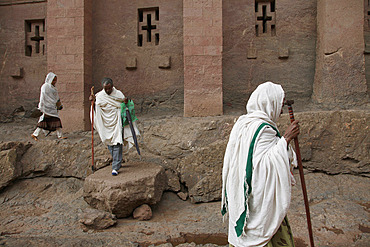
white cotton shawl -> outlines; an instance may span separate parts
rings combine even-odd
[[[280,114],[284,97],[284,92],[281,86],[270,82],[260,84],[252,94],[247,105],[247,114],[240,117],[233,127],[225,153],[222,177],[223,184],[222,195],[222,208],[226,208],[229,213],[229,242],[237,247],[258,246],[265,246],[276,232],[287,213],[289,207],[291,194],[290,155],[293,155],[292,150],[288,151],[285,139],[276,136],[276,131],[270,126],[263,127],[256,139],[252,161],[253,162],[252,181],[251,180],[252,189],[249,197],[245,195],[244,185],[246,184],[246,167],[249,148],[254,134],[259,126],[263,123],[268,123],[276,128],[276,122]],[[235,228],[236,223],[244,211],[246,211],[243,232],[238,238]]]
[[[39,122],[40,121],[44,118],[45,114],[49,116],[58,117],[60,117],[59,116],[56,104],[59,99],[59,97],[58,92],[56,87],[52,85],[53,78],[57,76],[53,73],[51,72],[47,74],[45,81],[41,88],[40,99],[38,106],[38,108],[43,114],[40,118]]]
[[[96,96],[94,116],[94,127],[98,132],[102,142],[105,144],[110,146],[119,144],[123,144],[122,131],[121,106],[120,104],[124,101],[124,96],[122,92],[113,87],[113,89],[110,95],[107,94],[104,89],[97,93]]]

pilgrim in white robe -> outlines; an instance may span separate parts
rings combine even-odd
[[[123,144],[122,131],[121,105],[125,97],[122,92],[113,87],[111,94],[107,94],[104,89],[96,94],[95,108],[94,113],[94,127],[98,132],[102,142],[108,146],[113,146],[119,144]]]
[[[42,120],[44,115],[47,114],[48,116],[57,117],[59,118],[59,113],[57,107],[57,103],[60,99],[59,98],[58,92],[56,87],[51,84],[56,76],[53,72],[49,72],[46,77],[45,82],[42,86],[41,88],[40,99],[38,106],[38,108],[43,114],[40,119]]]
[[[247,114],[240,117],[233,127],[225,153],[222,177],[223,184],[222,195],[222,214],[229,213],[229,230],[228,239],[229,243],[237,247],[262,246],[266,245],[277,231],[287,213],[291,197],[291,184],[295,181],[291,174],[291,163],[297,164],[294,160],[294,152],[283,137],[278,133],[276,122],[281,112],[284,98],[284,92],[280,85],[267,82],[258,87],[252,94],[247,105]],[[248,162],[250,166],[249,173],[247,167]]]
[[[59,116],[59,110],[62,108],[58,108],[57,105],[60,101],[57,89],[52,83],[56,76],[53,72],[49,72],[46,77],[44,83],[41,88],[40,97],[38,108],[42,114],[39,119],[37,127],[33,134],[31,136],[36,140],[41,130],[43,130],[46,136],[49,133],[45,130],[52,131],[56,130],[58,138],[63,138],[62,131],[62,125]]]

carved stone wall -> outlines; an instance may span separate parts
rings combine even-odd
[[[223,2],[223,80],[224,108],[225,112],[244,109],[250,94],[261,82],[272,81],[282,85],[289,98],[294,98],[297,104],[304,105],[310,100],[314,78],[315,68],[316,24],[316,0],[299,0],[295,1],[285,0],[232,0]]]
[[[37,106],[41,86],[48,71],[53,70],[59,77],[57,87],[65,107],[61,114],[65,129],[89,129],[89,106],[88,97],[91,85],[95,85],[95,91],[101,90],[101,81],[104,76],[112,78],[117,88],[135,101],[137,113],[153,112],[168,115],[203,116],[234,112],[243,112],[250,93],[261,83],[268,80],[281,84],[286,92],[286,98],[294,98],[296,110],[365,108],[368,104],[370,84],[370,29],[369,18],[370,0],[349,1],[343,0],[232,0],[160,0],[156,1],[140,0],[105,1],[93,0],[65,0],[57,1],[35,0],[2,0],[0,6],[0,122],[18,108],[23,108],[27,111]]]
[[[59,3],[56,1],[49,1],[47,11],[48,41],[48,70],[57,74],[58,78],[57,86],[60,98],[64,106],[63,110],[59,112],[65,131],[74,130],[86,130],[90,128],[89,112],[90,108],[90,103],[88,99],[90,92],[92,73],[92,0],[76,0],[74,1],[63,1]]]
[[[44,82],[46,70],[46,64],[47,58],[45,50],[47,29],[45,28],[46,8],[46,1],[33,1],[33,4],[22,4],[29,1],[17,1],[18,4],[12,5],[13,1],[1,1],[0,4],[0,96],[0,120],[11,115],[15,109],[22,107],[26,110],[30,110],[37,105],[41,86]]]
[[[124,0],[120,1],[112,1],[108,4],[104,1],[93,1],[93,80],[96,90],[102,90],[101,81],[103,77],[110,77],[117,88],[121,90],[125,95],[134,100],[138,113],[158,110],[164,114],[182,114],[183,104],[183,37],[182,0],[165,0],[151,1],[141,0],[135,1]]]
[[[222,115],[223,111],[222,104],[222,44],[223,40],[222,25],[222,0],[215,0],[211,1],[184,1],[183,17],[184,21],[184,116],[190,117],[199,116]]]
[[[342,108],[363,104],[366,100],[367,92],[367,85],[365,75],[365,66],[364,51],[365,47],[364,40],[364,1],[330,0],[318,0],[317,29],[318,37],[316,55],[316,69],[313,98],[316,103],[321,105],[334,107],[339,105]],[[369,24],[365,22],[365,27]]]

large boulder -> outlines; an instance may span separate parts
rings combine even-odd
[[[135,162],[133,161],[123,166],[119,171],[119,176],[111,176],[111,168],[107,167],[99,170],[85,179],[84,188],[84,198],[87,203],[94,208],[107,211],[115,214],[118,218],[122,218],[130,216],[135,208],[143,204],[153,205],[160,201],[163,192],[167,184],[167,180],[164,168],[156,164],[144,162]]]
[[[183,158],[200,148],[210,145],[216,141],[225,139],[229,134],[235,120],[234,116],[224,116],[220,117],[189,118],[173,117],[169,119],[150,119],[150,121],[143,121],[139,124],[142,131],[146,154],[149,153],[160,157],[166,161],[161,163],[165,168],[175,170],[177,165],[177,161]],[[170,162],[174,160],[176,162]]]
[[[181,182],[185,183],[188,189],[190,199],[192,203],[205,202],[220,200],[221,196],[222,181],[221,180],[223,160],[224,151],[226,147],[226,141],[218,141],[206,147],[193,152],[193,153],[184,158],[180,163],[178,167],[178,171],[181,176]]]

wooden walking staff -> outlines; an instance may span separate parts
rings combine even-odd
[[[310,214],[309,205],[306,187],[304,176],[302,161],[300,151],[298,140],[298,137],[295,137],[294,140],[296,151],[297,158],[298,162],[299,171],[301,183],[305,206],[306,212],[307,221],[309,234],[310,242],[311,247],[314,247],[314,243],[313,236],[311,221]],[[294,104],[294,100],[286,100],[285,103],[288,107],[291,122],[295,121],[293,111],[292,104]]]
[[[91,124],[91,139],[92,157],[92,170],[93,174],[95,170],[94,157],[94,108],[95,98],[93,97],[93,100],[91,102],[91,108],[92,106],[91,113],[91,119],[92,117]],[[95,96],[94,95],[94,85],[91,89],[91,96]]]

